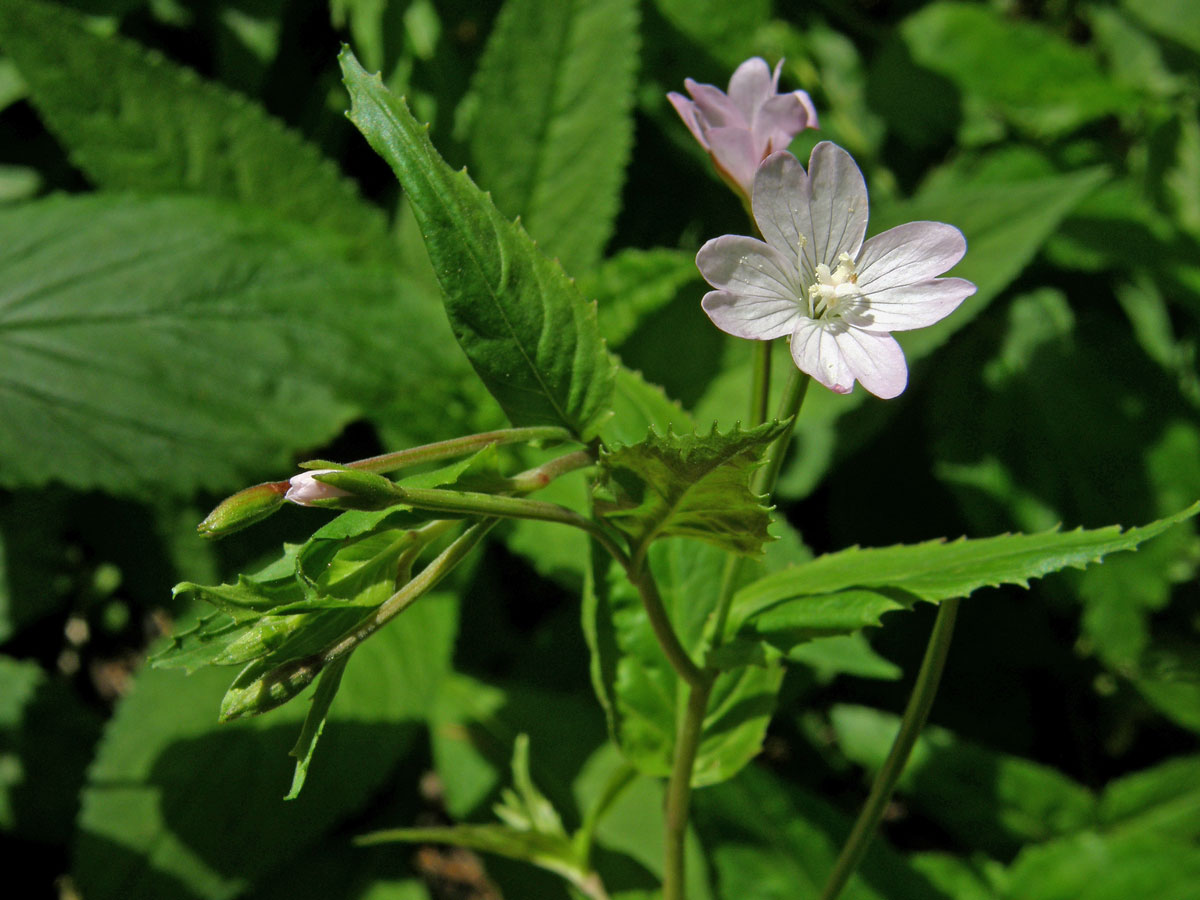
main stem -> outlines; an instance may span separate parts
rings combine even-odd
[[[888,756],[876,777],[868,797],[838,858],[821,895],[821,900],[835,900],[864,856],[918,737],[926,722],[935,697],[948,653],[960,600],[956,598],[944,602],[940,607],[920,669],[897,735]]]
[[[665,835],[663,900],[685,900],[685,841],[692,784],[692,775],[703,731],[703,725],[711,692],[719,672],[706,665],[695,680],[685,677],[689,691],[685,712],[677,725],[672,770],[668,785],[665,809]],[[740,558],[730,555],[723,577],[715,613],[711,642],[714,649],[723,641],[725,627],[737,582]],[[768,448],[768,462],[760,472],[755,487],[760,494],[768,497],[773,490],[790,440],[790,429]],[[778,416],[781,421],[798,416],[810,379],[797,370],[786,385]]]

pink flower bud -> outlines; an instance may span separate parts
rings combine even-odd
[[[773,152],[787,149],[795,135],[806,128],[818,128],[817,113],[808,94],[801,90],[780,94],[778,88],[782,59],[772,73],[764,59],[756,57],[741,64],[732,76],[727,94],[714,86],[685,79],[685,86],[692,100],[672,91],[667,97],[697,140],[710,155],[723,178],[748,201],[751,196],[755,173],[760,163]]]
[[[334,469],[317,469],[299,474],[289,479],[290,486],[285,495],[286,500],[302,506],[312,506],[319,505],[318,501],[328,500],[350,496],[348,492],[333,486],[318,481],[314,476],[331,473],[338,471]]]

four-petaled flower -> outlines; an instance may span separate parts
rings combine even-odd
[[[817,114],[808,94],[801,90],[781,94],[777,93],[782,59],[772,73],[764,59],[755,57],[741,64],[733,74],[726,93],[712,85],[698,83],[689,78],[684,81],[691,100],[675,92],[669,93],[668,98],[697,140],[711,156],[720,174],[746,198],[750,198],[755,172],[761,162],[773,152],[786,149],[796,134],[808,127],[818,128]]]
[[[856,379],[870,392],[884,399],[897,396],[907,385],[907,368],[903,352],[889,332],[921,328],[941,320],[977,289],[962,278],[937,278],[963,258],[967,242],[955,227],[938,222],[915,222],[895,227],[863,242],[868,220],[867,192],[864,177],[846,150],[824,141],[813,150],[808,173],[788,152],[775,153],[763,162],[754,180],[752,212],[765,242],[750,237],[727,235],[708,241],[698,253],[697,264],[704,278],[716,289],[703,297],[703,309],[718,328],[735,336],[763,341],[790,335],[791,354],[797,367],[837,393],[849,393]]]

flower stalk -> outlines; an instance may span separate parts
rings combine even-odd
[[[836,900],[866,852],[918,737],[925,725],[934,701],[947,658],[960,599],[954,598],[941,604],[913,690],[903,716],[899,730],[887,757],[873,783],[867,799],[837,860],[821,895],[821,900]]]
[[[306,461],[298,465],[303,469],[349,468],[379,474],[395,471],[421,464],[455,458],[479,451],[488,446],[540,441],[555,442],[570,442],[574,438],[566,429],[552,426],[503,429],[469,435],[366,458],[342,464],[319,459]]]

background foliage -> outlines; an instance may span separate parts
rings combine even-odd
[[[577,537],[528,523],[500,528],[472,567],[354,655],[300,799],[284,804],[301,706],[217,727],[227,673],[151,669],[142,662],[162,634],[195,618],[194,598],[173,583],[226,581],[302,537],[318,512],[291,510],[231,543],[203,545],[193,527],[217,498],[251,482],[286,477],[300,458],[346,459],[500,424],[504,418],[457,345],[414,217],[389,171],[347,121],[337,56],[342,41],[416,111],[442,155],[467,171],[598,304],[595,327],[618,359],[615,402],[647,421],[732,428],[747,406],[749,347],[726,339],[702,317],[693,253],[707,237],[745,231],[744,216],[664,99],[688,77],[721,85],[745,57],[785,58],[784,85],[811,91],[823,125],[795,142],[798,157],[824,137],[853,152],[872,186],[872,232],[919,217],[958,224],[971,247],[959,269],[980,291],[939,326],[901,337],[913,369],[909,390],[896,402],[812,392],[782,483],[774,558],[964,534],[1150,522],[1200,498],[1200,378],[1200,9],[1177,2],[809,3],[634,0],[411,0],[0,0],[0,839],[43,896],[417,900],[457,896],[566,897],[561,881],[499,859],[351,844],[354,834],[397,825],[484,821],[509,778],[515,736],[528,733],[532,779],[574,826],[617,764],[591,684],[578,600],[587,549]],[[845,896],[860,898],[1188,898],[1200,878],[1200,604],[1195,527],[1186,521],[1131,554],[1020,589],[982,589],[964,605],[942,693],[881,839]],[[932,619],[921,604],[860,635],[796,647],[791,668],[745,670],[782,689],[759,759],[731,781],[697,792],[690,892],[697,898],[814,897],[889,740]],[[659,782],[639,777],[598,827],[599,867],[611,891],[632,898],[654,885],[661,855]],[[563,376],[571,426],[627,429],[632,413],[604,425]],[[744,756],[758,745],[731,727]]]

